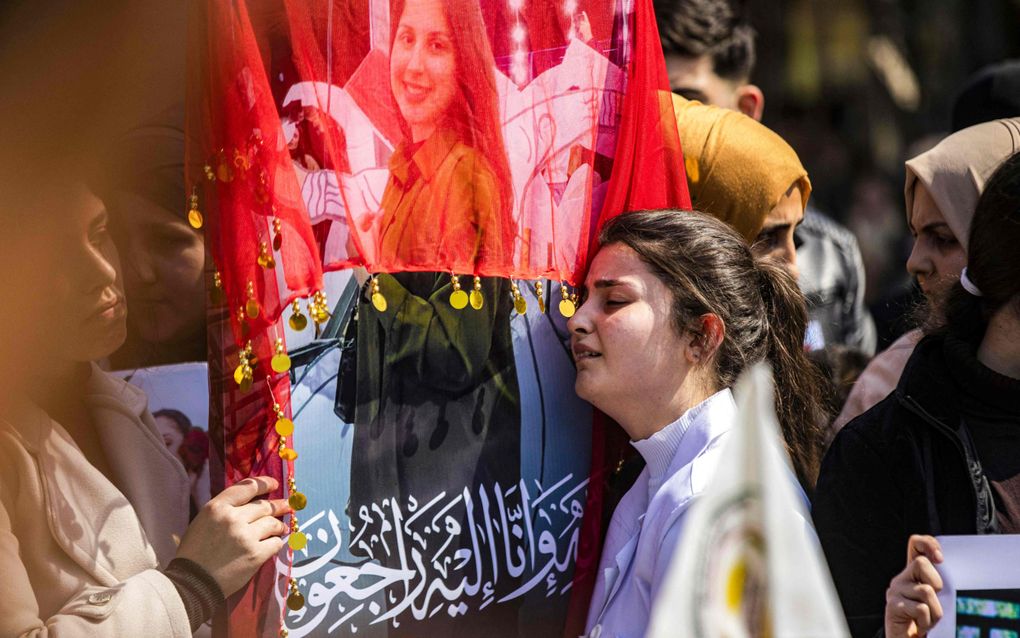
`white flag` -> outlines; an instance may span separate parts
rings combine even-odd
[[[803,499],[781,440],[773,400],[773,380],[768,365],[759,364],[746,371],[734,388],[739,417],[712,481],[692,507],[682,533],[682,540],[654,605],[648,634],[650,638],[837,637],[850,636]]]

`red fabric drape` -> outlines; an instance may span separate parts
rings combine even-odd
[[[321,287],[321,271],[364,264],[372,272],[430,271],[578,281],[600,215],[656,201],[677,206],[687,197],[684,181],[670,182],[680,150],[675,140],[664,141],[652,103],[659,85],[654,52],[635,49],[646,26],[630,22],[613,0],[576,1],[570,15],[556,2],[528,2],[515,11],[512,3],[469,0],[445,2],[449,55],[447,67],[421,75],[420,53],[399,34],[403,3],[356,0],[350,2],[278,0],[249,5],[238,0],[208,4],[208,32],[203,48],[210,63],[203,91],[210,117],[202,145],[214,178],[222,223],[231,236],[214,251],[231,309],[248,302],[250,281],[266,315],[250,322],[254,328],[270,324],[286,304]],[[272,217],[281,220],[283,278],[254,264],[262,243],[272,244]],[[633,92],[643,92],[640,105],[633,104]]]
[[[399,32],[403,3],[372,0],[225,0],[194,4],[203,18],[193,22],[193,79],[189,89],[189,166],[208,166],[208,171],[188,176],[206,211],[210,252],[221,275],[232,342],[219,344],[213,388],[223,388],[221,416],[228,484],[252,473],[281,473],[272,444],[272,397],[286,407],[289,381],[269,370],[281,313],[295,299],[322,289],[322,272],[364,264],[372,272],[427,271],[581,281],[598,228],[605,220],[626,210],[691,206],[651,1],[637,0],[630,16],[616,0],[536,1],[521,4],[487,0],[450,0],[444,4],[452,54],[453,99],[447,103],[434,95],[431,121],[420,107],[414,54]],[[599,547],[603,473],[620,454],[604,420],[596,420],[587,514],[572,599],[572,627],[583,621]],[[254,389],[242,396],[231,379],[240,348],[251,340],[256,360]],[[256,619],[271,594],[249,591],[245,613]],[[242,625],[254,634],[269,630],[258,619]],[[257,317],[246,313],[249,300],[258,304]],[[268,251],[276,267],[258,264]]]

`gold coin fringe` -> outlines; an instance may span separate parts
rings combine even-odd
[[[466,292],[460,280],[461,276],[451,272],[450,281],[452,290],[448,299],[449,304],[456,310],[462,310],[469,306],[475,310],[482,310],[485,302],[480,276],[474,276],[470,293]],[[579,300],[577,290],[572,290],[567,283],[561,281],[560,286],[562,298],[558,305],[559,312],[566,318],[572,317],[576,311]],[[388,303],[381,290],[377,274],[372,274],[368,283],[368,296],[374,308],[379,312],[386,312]],[[515,312],[520,315],[525,315],[528,310],[528,304],[517,281],[511,280],[511,295]],[[537,300],[540,313],[547,313],[546,291],[542,279],[534,282],[534,294]],[[297,329],[295,322],[299,322],[304,327],[304,320],[296,301],[293,306],[294,314],[291,318],[291,327]]]
[[[273,408],[276,419],[274,429],[278,437],[278,454],[284,463],[288,465],[287,489],[288,503],[293,511],[290,516],[289,525],[290,530],[287,540],[287,546],[291,552],[302,551],[307,545],[308,537],[300,528],[297,512],[304,510],[307,505],[307,498],[297,487],[293,463],[298,457],[298,453],[286,443],[293,437],[295,427],[293,421],[287,417],[282,407],[276,400],[269,384],[270,397],[273,402]],[[286,599],[286,606],[289,610],[298,611],[304,607],[305,599],[295,578],[288,577],[288,593]],[[275,348],[274,363],[279,364],[273,366],[274,371],[281,373],[289,371],[290,361],[284,351],[282,339],[277,339]],[[288,631],[285,625],[281,625],[280,636],[287,636]]]
[[[290,551],[301,551],[307,546],[308,538],[301,530],[297,513],[307,506],[307,497],[297,489],[293,463],[299,455],[288,443],[294,432],[294,424],[273,395],[272,378],[267,376],[267,386],[275,418],[274,429],[277,435],[277,454],[287,466],[287,483],[288,503],[293,511],[290,516],[287,543]],[[251,331],[250,321],[258,318],[262,311],[256,293],[254,282],[249,280],[245,287],[245,302],[235,310],[243,345],[240,349],[233,377],[242,393],[251,390],[258,362],[249,336]],[[245,173],[259,163],[258,155],[263,145],[261,136],[256,130],[251,136],[245,148],[221,149],[212,155],[203,168],[206,179],[213,182],[232,182],[237,174]],[[271,238],[260,238],[254,260],[260,268],[268,270],[276,267],[276,254],[283,248],[283,222],[276,216],[274,207],[271,222]],[[315,337],[319,336],[321,328],[331,317],[326,295],[321,291],[316,291],[307,299],[307,311],[315,326]],[[276,375],[290,372],[291,362],[282,337],[277,337],[273,346],[269,367]],[[199,206],[198,190],[196,186],[191,192],[187,214],[188,223],[197,230],[204,226],[205,220]],[[287,609],[296,611],[304,608],[305,600],[294,577],[288,577]],[[308,320],[302,312],[300,300],[296,299],[291,303],[292,313],[287,322],[294,331],[302,331],[308,326]],[[226,301],[222,275],[218,270],[213,274],[213,286],[210,292],[210,300],[214,306],[222,306]],[[256,200],[263,204],[270,204],[269,184],[265,170],[259,169],[255,192]],[[279,633],[285,638],[289,633],[283,621]]]

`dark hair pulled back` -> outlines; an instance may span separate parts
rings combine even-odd
[[[823,428],[828,419],[821,393],[824,381],[804,351],[803,343],[807,322],[806,303],[794,279],[782,266],[770,259],[756,259],[740,235],[724,223],[704,213],[670,210],[628,212],[613,219],[602,230],[599,241],[601,246],[620,243],[632,248],[673,294],[674,327],[680,335],[699,331],[698,318],[710,312],[720,317],[725,327],[725,335],[713,359],[714,375],[719,387],[730,387],[749,365],[763,360],[772,364],[776,387],[776,410],[786,446],[801,484],[811,490],[817,477],[823,445]]]
[[[1020,152],[1005,159],[988,180],[976,206],[968,243],[968,277],[982,293],[979,297],[967,292],[960,283],[954,284],[945,302],[945,325],[935,332],[947,331],[964,340],[975,343],[982,338],[991,317],[1004,307],[1013,304],[1014,311],[1020,313]]]

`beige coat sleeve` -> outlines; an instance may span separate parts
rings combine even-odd
[[[0,563],[3,573],[0,583],[0,636],[43,638],[119,638],[125,636],[143,636],[155,638],[186,638],[191,636],[189,621],[183,604],[171,581],[157,570],[145,570],[112,587],[89,586],[78,592],[51,618],[41,618],[31,579],[20,559],[18,538],[13,534],[8,512],[0,499]]]

